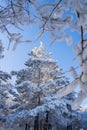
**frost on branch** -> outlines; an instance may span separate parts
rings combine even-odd
[[[10,46],[11,41],[12,43],[14,39],[17,42],[14,44],[18,45],[16,44],[23,42],[27,42],[27,43],[31,41],[29,40],[22,40],[22,38],[23,37],[22,34],[21,35],[22,37],[19,38],[21,39],[17,39],[20,37],[16,38],[15,35],[16,37],[18,33],[17,32],[13,34],[12,30],[13,30],[14,27],[16,30],[16,31],[20,30],[18,31],[23,31],[22,26],[26,25],[30,25],[29,24],[34,22],[34,20],[30,15],[30,11],[28,7],[31,5],[32,6],[32,4],[30,3],[33,3],[33,5],[38,1],[32,2],[33,1],[29,2],[28,0],[21,1],[21,2],[17,0],[13,1],[14,0],[9,0],[11,1],[7,0],[7,1],[3,0],[3,2],[0,2],[0,29],[3,34],[5,33],[5,36],[7,33],[7,37],[9,41],[8,50]],[[9,27],[10,25],[11,29]],[[15,47],[12,48],[15,49]],[[34,7],[32,7],[30,7],[32,8]]]
[[[87,1],[80,1],[82,0],[78,1],[80,0],[76,1],[75,0],[73,1],[72,2],[73,11],[76,13],[78,25],[76,25],[76,22],[73,24],[72,25],[73,28],[80,32],[81,38],[79,42],[74,48],[75,54],[76,52],[76,58],[74,59],[78,60],[80,69],[81,70],[80,74],[77,74],[74,68],[71,68],[71,72],[74,78],[74,80],[71,84],[66,87],[66,89],[61,89],[59,95],[61,97],[66,95],[71,92],[78,86],[80,87],[80,93],[79,93],[77,98],[73,104],[72,109],[76,109],[81,105],[83,101],[87,96],[87,86],[86,88],[87,84],[87,40],[86,36],[87,32],[87,26],[86,28],[87,24],[87,10],[86,5],[87,7]]]
[[[11,1],[7,0],[8,1],[3,0],[2,4],[1,2],[0,5],[1,5],[0,8],[1,12],[0,13],[0,29],[3,33],[6,32],[8,39],[10,39],[13,32],[11,31],[14,28],[13,27],[19,30],[23,31],[22,27],[25,25],[27,25],[27,26],[34,23],[35,24],[39,27],[40,30],[37,36],[36,35],[36,39],[40,38],[45,32],[46,31],[50,33],[51,35],[51,40],[52,44],[56,39],[58,42],[63,40],[64,38],[66,41],[69,45],[72,43],[72,39],[70,35],[70,34],[67,33],[67,29],[77,31],[79,34],[80,30],[80,27],[83,26],[86,34],[87,30],[87,26],[86,28],[87,22],[87,11],[86,6],[87,2],[86,1],[78,0],[77,1],[73,0],[56,0],[51,2],[51,3],[48,1],[32,0],[26,0],[22,1],[14,0],[16,1],[10,0]],[[22,41],[27,41],[25,40],[20,39],[19,42],[19,43]],[[9,26],[13,28],[11,30],[10,30]],[[9,40],[11,44],[12,41]],[[30,39],[29,41],[31,41]],[[14,46],[13,48],[15,48]]]
[[[77,98],[73,104],[72,109],[76,109],[81,105],[83,101],[87,96],[87,41],[83,39],[83,42],[78,43],[74,48],[74,50],[76,54],[76,59],[79,61],[81,73],[79,74],[77,74],[75,69],[72,67],[70,70],[74,79],[75,80],[71,82],[73,83],[70,83],[67,87],[60,90],[59,93],[59,97],[65,96],[66,95],[73,91],[78,85],[80,88],[80,93],[79,93]]]
[[[0,41],[0,59],[3,58],[3,52],[4,50],[1,40]]]
[[[74,81],[70,83],[67,87],[60,89],[58,93],[58,97],[62,97],[67,95],[73,91],[76,87],[78,83],[78,80],[74,80]]]
[[[83,25],[80,23],[84,23],[85,26],[86,24],[86,17],[87,19],[86,10],[86,3],[81,1],[81,0],[76,3],[76,1],[74,0],[75,1],[64,0],[66,1],[58,0],[54,1],[56,2],[52,2],[50,3],[49,1],[43,2],[38,0],[32,1],[34,0],[20,0],[22,1],[14,0],[16,1],[10,0],[11,1],[7,0],[8,1],[3,0],[2,4],[1,2],[0,5],[1,5],[0,8],[0,29],[3,33],[6,32],[8,37],[13,38],[11,37],[12,33],[12,29],[10,30],[9,26],[13,28],[14,27],[19,30],[22,30],[23,32],[22,26],[27,25],[27,26],[34,23],[38,23],[39,27],[40,27],[41,31],[37,37],[37,38],[41,36],[45,31],[45,30],[51,33],[52,35],[52,33],[56,34],[54,36],[55,38],[52,37],[52,39],[58,40],[66,39],[66,41],[69,45],[71,42],[71,38],[65,31],[69,26],[73,27],[71,26],[75,25],[73,21],[72,20],[73,18],[72,11],[79,15],[79,17],[77,21],[75,21],[79,23],[79,25]],[[72,10],[69,10],[69,9],[72,5]],[[63,17],[64,13],[65,11],[65,17]],[[82,21],[84,18],[85,22]],[[27,41],[25,40],[19,40],[22,41]],[[76,30],[76,25],[74,29]],[[11,44],[11,40],[9,40],[10,42]],[[69,11],[70,13],[67,12]],[[53,41],[55,40],[51,40]]]

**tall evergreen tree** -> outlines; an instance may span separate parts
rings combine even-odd
[[[71,107],[70,107],[74,98],[75,98],[73,93],[71,94],[70,94],[64,98],[60,99],[58,99],[58,92],[61,88],[66,87],[69,83],[69,79],[65,77],[62,69],[58,66],[56,61],[54,61],[51,57],[51,53],[47,53],[45,48],[43,44],[41,43],[39,47],[35,47],[29,54],[29,58],[27,62],[24,64],[27,66],[26,68],[16,72],[14,70],[12,73],[14,76],[16,73],[17,77],[16,84],[17,90],[19,94],[17,98],[18,102],[20,102],[20,104],[17,108],[16,110],[18,113],[22,113],[23,118],[27,118],[33,116],[37,116],[37,114],[45,113],[46,111],[50,111],[51,114],[48,114],[51,116],[53,112],[53,118],[57,119],[56,123],[61,116],[61,120],[58,122],[62,122],[62,119],[66,120],[67,123],[67,119],[70,119],[71,113]],[[27,109],[27,115],[24,114]]]
[[[38,48],[35,47],[29,54],[29,60],[24,64],[28,67],[24,69],[17,72],[16,71],[17,76],[17,80],[16,81],[17,85],[17,89],[20,94],[21,100],[24,96],[25,101],[27,100],[30,104],[31,96],[30,96],[28,97],[28,95],[34,95],[32,98],[34,98],[34,100],[38,100],[33,103],[37,103],[38,106],[41,102],[41,98],[48,95],[53,96],[59,93],[57,93],[60,88],[63,87],[67,86],[69,84],[69,80],[64,75],[62,69],[61,70],[57,64],[57,62],[51,59],[51,53],[46,53],[46,51],[44,45],[43,46],[42,42]],[[27,88],[27,85],[29,85],[29,88]],[[26,90],[26,94],[25,92]],[[29,98],[30,97],[30,101]],[[28,99],[25,99],[26,98]]]

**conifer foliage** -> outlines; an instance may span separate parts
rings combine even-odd
[[[55,123],[50,125],[52,125],[55,126],[58,120],[60,124],[62,122],[66,125],[73,113],[76,114],[71,110],[71,106],[74,99],[75,98],[74,93],[72,93],[65,97],[61,99],[58,98],[58,91],[61,89],[66,87],[69,83],[69,79],[65,77],[62,69],[58,66],[56,61],[51,58],[53,54],[46,52],[46,48],[44,46],[42,42],[41,42],[39,47],[35,47],[34,50],[33,48],[29,54],[29,58],[27,62],[25,64],[26,66],[27,67],[19,71],[14,71],[13,70],[12,75],[16,75],[17,79],[16,82],[16,86],[18,93],[17,99],[16,99],[19,105],[18,106],[16,109],[16,112],[14,112],[15,117],[14,120],[15,121],[20,123],[20,120],[26,120],[32,117],[32,118],[37,117],[38,113],[40,118],[40,119],[45,120],[45,115],[46,111],[49,111],[50,120],[48,121]],[[59,121],[59,120],[61,116],[61,120]],[[52,120],[54,119],[55,121],[53,122]],[[62,121],[65,120],[65,122]],[[43,121],[42,124],[44,123]],[[17,115],[16,113],[17,111]],[[42,114],[43,112],[43,116]],[[20,116],[21,114],[21,118]]]

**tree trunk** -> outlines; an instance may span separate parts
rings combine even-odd
[[[39,116],[38,114],[35,118],[34,125],[34,130],[39,130]]]
[[[67,130],[72,130],[72,125],[68,125],[67,128]]]
[[[26,130],[30,130],[30,125],[26,124],[25,129]]]
[[[38,96],[38,105],[42,104],[41,103],[40,96]]]
[[[29,130],[27,128],[27,123],[25,126],[25,130]]]
[[[41,119],[40,124],[40,130],[43,130],[43,124]]]

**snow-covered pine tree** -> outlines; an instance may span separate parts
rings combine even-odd
[[[17,72],[13,71],[12,74],[15,75],[16,73],[17,77],[16,84],[17,90],[19,94],[17,98],[18,102],[20,102],[20,104],[18,108],[16,109],[17,115],[17,119],[15,115],[15,121],[19,120],[19,118],[26,119],[28,120],[29,116],[35,117],[39,113],[43,119],[46,111],[50,111],[50,115],[49,113],[50,119],[48,120],[52,122],[52,120],[55,119],[55,121],[53,121],[54,124],[51,125],[56,126],[57,126],[59,121],[60,125],[63,121],[63,125],[65,125],[67,124],[67,120],[70,119],[73,114],[72,110],[70,108],[72,102],[74,98],[73,94],[70,94],[64,98],[60,99],[58,99],[58,90],[59,90],[63,87],[67,86],[69,83],[69,79],[64,76],[63,70],[59,68],[56,61],[52,60],[51,55],[51,53],[47,53],[43,43],[41,43],[39,47],[35,47],[29,54],[29,58],[27,62],[24,64],[28,67]],[[24,113],[26,113],[25,111],[27,110],[27,114]],[[42,115],[40,114],[44,113],[44,115]],[[55,130],[57,129],[55,128],[54,128]],[[19,117],[18,115],[19,112]],[[20,116],[21,113],[21,117]]]
[[[6,96],[8,96],[7,91],[8,93],[8,89],[7,85],[6,85],[8,80],[12,78],[11,77],[10,74],[7,73],[0,70],[0,123],[4,121],[5,121],[4,115],[5,116],[8,112],[8,108],[7,104],[6,106],[8,97]],[[3,53],[4,49],[2,45],[2,43],[0,40],[0,59],[3,58]]]
[[[2,130],[3,129],[4,130],[4,124],[5,126],[6,120],[10,114],[12,110],[9,108],[16,102],[12,100],[16,99],[15,98],[13,94],[14,93],[16,92],[13,85],[10,83],[11,77],[11,75],[9,73],[5,72],[4,73],[1,69],[0,72],[0,130]],[[3,58],[3,53],[4,49],[0,40],[0,59]]]

